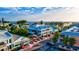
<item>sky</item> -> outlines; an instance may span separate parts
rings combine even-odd
[[[51,21],[49,22],[54,21],[60,21],[64,20],[65,21],[69,21],[74,20],[75,22],[75,20],[79,21],[79,8],[71,7],[0,7],[0,21],[3,16],[4,20],[13,21],[23,20],[32,21],[42,21],[40,20],[47,21]]]

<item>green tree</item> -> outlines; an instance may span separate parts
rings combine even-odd
[[[75,39],[70,37],[71,38],[67,37],[64,37],[63,40],[63,42],[65,45],[70,44],[71,46],[75,44],[76,42],[76,40]]]
[[[17,21],[17,24],[24,24],[28,21],[24,20],[21,20]]]
[[[14,34],[18,34],[17,33],[16,29],[14,29],[10,31]]]
[[[68,36],[64,36],[66,37],[63,37],[63,44],[67,45],[69,41],[69,40]]]
[[[61,31],[63,28],[63,24],[65,23],[61,22],[58,22],[57,25],[58,30]]]
[[[75,38],[71,38],[69,39],[69,43],[72,47],[76,42]]]
[[[41,19],[40,24],[43,24],[43,21]]]
[[[52,40],[53,40],[53,43],[56,43],[57,42],[60,35],[60,33],[58,31],[54,36]]]
[[[18,34],[26,36],[24,35],[28,34],[28,30],[23,28],[21,28],[20,30],[19,28]]]
[[[11,22],[8,26],[12,26]]]
[[[28,21],[25,20],[21,20],[17,21],[17,24],[19,24],[19,28],[20,27]]]

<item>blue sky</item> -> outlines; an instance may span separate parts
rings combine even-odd
[[[79,13],[79,8],[65,7],[0,7],[0,20],[3,16],[5,20],[14,21],[16,21],[24,19],[30,21],[38,21],[43,20],[47,21],[58,20],[65,20],[63,19],[67,20],[74,19],[79,19],[79,15],[78,17]]]
[[[59,8],[53,7],[54,8],[50,7],[45,8],[47,7],[0,7],[0,18],[4,17],[6,21],[7,20],[16,21],[16,20],[27,19],[28,16],[33,15],[37,15],[41,14],[45,12],[52,11],[50,10],[62,9],[62,8],[57,7]],[[55,12],[55,11],[54,10],[54,12]]]

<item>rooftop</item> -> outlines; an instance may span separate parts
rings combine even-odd
[[[63,31],[62,30],[61,35],[65,35],[78,37],[79,35],[79,28],[75,26],[74,26],[69,29],[65,31]]]
[[[5,40],[9,40],[7,39],[11,38],[12,35],[8,32],[4,30],[0,30],[0,42],[4,41]]]
[[[43,23],[43,25],[39,24],[35,24],[29,27],[31,29],[39,30],[47,28],[49,28],[49,26],[48,25],[44,25]]]

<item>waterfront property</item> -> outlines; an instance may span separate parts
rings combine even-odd
[[[62,31],[61,34],[63,35],[72,37],[73,35],[73,37],[76,36],[76,37],[79,36],[79,27],[74,26],[65,31]]]
[[[52,28],[50,26],[46,25],[43,25],[35,24],[31,26],[30,25],[28,29],[29,31],[30,36],[31,35],[35,35],[41,37],[45,36],[52,33]]]
[[[70,37],[75,38],[76,42],[74,45],[75,46],[79,46],[79,27],[75,26],[72,26],[72,27],[66,30],[61,32],[61,35]]]

